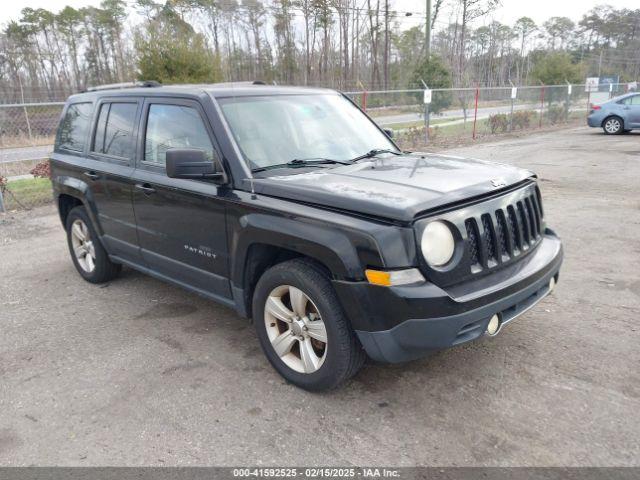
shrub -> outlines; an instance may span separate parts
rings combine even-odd
[[[547,113],[547,117],[552,126],[566,121],[566,110],[563,106],[557,105],[553,105],[549,107]]]
[[[513,129],[525,129],[530,127],[532,120],[537,116],[537,112],[530,110],[521,110],[519,111],[515,111],[513,115]]]
[[[499,113],[489,116],[489,123],[490,129],[492,134],[498,133],[502,133],[507,131],[509,126],[509,120],[506,114]]]
[[[39,178],[51,178],[50,165],[49,161],[44,161],[37,164],[34,168],[29,171],[34,177]]]
[[[411,127],[401,134],[398,140],[402,147],[412,149],[424,143],[425,132],[424,127]]]

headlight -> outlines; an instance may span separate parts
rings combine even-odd
[[[438,267],[444,265],[452,259],[455,248],[455,241],[452,233],[449,227],[443,221],[433,221],[427,225],[423,233],[421,241],[421,247],[422,253],[426,261],[432,266]]]

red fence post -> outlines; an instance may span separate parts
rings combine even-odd
[[[476,126],[477,118],[478,104],[479,92],[479,88],[477,85],[475,93],[475,101],[474,116],[473,131],[473,135],[472,137],[475,141],[476,137]]]
[[[361,100],[363,112],[364,110],[366,113],[367,107],[367,92],[365,89],[362,93],[362,100]]]
[[[543,84],[541,91],[541,106],[540,110],[539,127],[540,129],[542,126],[542,122],[544,106],[544,101],[545,87]]]

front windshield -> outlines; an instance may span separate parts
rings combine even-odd
[[[322,158],[345,161],[366,153],[374,149],[387,149],[397,151],[397,149],[385,134],[378,129],[361,111],[342,96],[333,93],[329,94],[295,95],[280,95],[220,98],[218,101],[235,139],[251,168],[262,168],[286,163],[294,160],[317,159]]]

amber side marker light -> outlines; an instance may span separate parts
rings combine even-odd
[[[394,286],[414,284],[426,281],[418,269],[412,268],[411,269],[388,271],[384,271],[369,269],[365,270],[365,274],[368,282],[371,284],[381,286]]]

